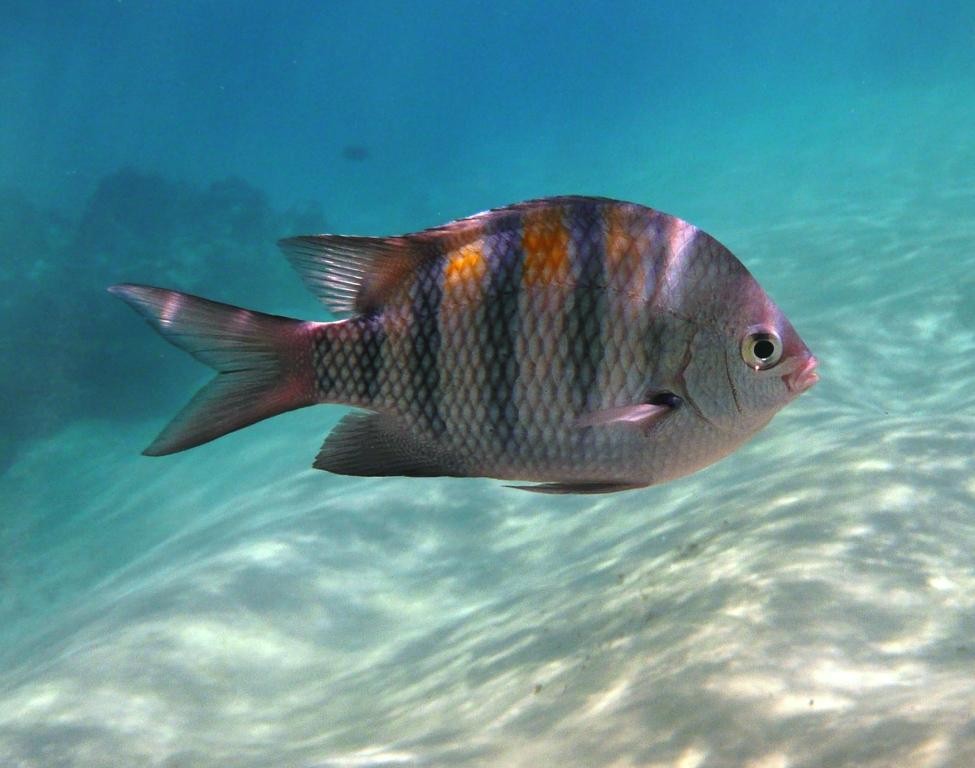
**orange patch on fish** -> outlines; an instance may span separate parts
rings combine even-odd
[[[461,284],[471,282],[480,282],[486,272],[486,266],[483,251],[483,241],[478,241],[468,244],[451,254],[445,267],[444,280],[445,289],[453,288]]]
[[[625,284],[625,276],[619,273],[631,267],[629,263],[633,242],[626,228],[623,212],[618,208],[610,208],[605,212],[606,222],[605,266],[609,284],[618,284],[622,280]]]
[[[560,284],[568,282],[570,269],[568,252],[569,234],[563,222],[561,207],[535,209],[525,213],[523,224],[522,244],[524,255],[522,278],[524,286],[553,283]]]

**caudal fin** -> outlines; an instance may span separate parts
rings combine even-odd
[[[216,370],[219,374],[200,390],[144,451],[146,455],[158,456],[185,450],[266,418],[316,402],[314,374],[310,358],[310,323],[251,311],[174,291],[139,285],[123,284],[110,287],[109,291],[124,300],[167,340]]]

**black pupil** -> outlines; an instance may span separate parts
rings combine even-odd
[[[760,339],[755,341],[753,351],[756,357],[762,360],[766,360],[772,357],[775,351],[775,346],[772,341],[765,339]]]

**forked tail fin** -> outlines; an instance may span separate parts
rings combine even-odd
[[[216,370],[219,374],[199,391],[142,453],[155,456],[182,451],[269,417],[317,402],[312,355],[311,329],[317,324],[247,310],[174,291],[139,285],[123,284],[110,287],[109,291],[124,300],[140,314],[167,340]]]

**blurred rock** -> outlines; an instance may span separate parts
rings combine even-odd
[[[325,230],[320,209],[312,203],[284,212],[272,209],[264,193],[240,179],[225,179],[203,188],[129,168],[104,176],[76,219],[40,209],[13,192],[0,193],[0,241],[7,256],[0,261],[0,318],[5,330],[0,339],[0,365],[6,373],[0,382],[0,469],[22,439],[55,431],[68,420],[87,417],[141,419],[174,407],[188,394],[185,381],[204,370],[154,337],[130,311],[104,291],[115,282],[143,282],[204,294],[212,298],[273,312],[293,301],[300,285],[274,244],[281,236]]]

